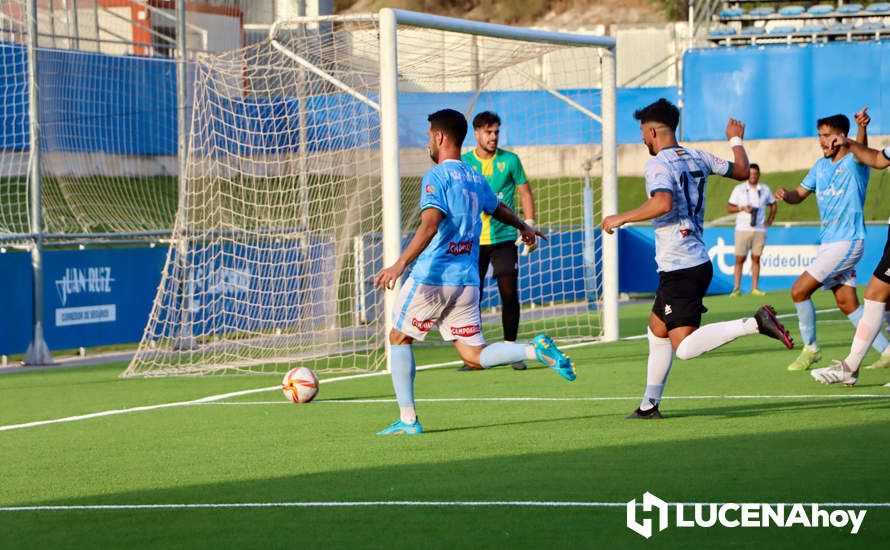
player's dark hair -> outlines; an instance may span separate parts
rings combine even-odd
[[[660,98],[655,102],[635,111],[634,118],[642,123],[654,122],[663,124],[675,131],[679,123],[680,114],[678,108],[664,98]]]
[[[468,129],[468,125],[464,116],[458,111],[451,109],[443,109],[428,115],[428,119],[431,129],[436,131],[440,131],[447,136],[458,146],[461,146],[466,136]]]
[[[760,166],[756,163],[750,163],[749,165],[749,169],[755,169],[759,171],[760,171]]]
[[[477,114],[473,119],[473,128],[476,129],[483,128],[495,124],[501,124],[501,119],[496,113],[489,111],[484,111]]]
[[[850,126],[849,118],[843,114],[837,114],[828,117],[817,119],[817,129],[822,126],[826,126],[840,131],[845,135],[849,132]]]

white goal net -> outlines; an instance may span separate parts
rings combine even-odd
[[[603,336],[603,280],[601,239],[592,222],[600,219],[601,56],[602,48],[577,43],[530,39],[518,28],[516,36],[492,36],[446,25],[399,24],[396,36],[398,67],[398,206],[384,202],[381,147],[388,130],[381,125],[381,83],[381,29],[376,15],[296,20],[275,25],[268,40],[222,55],[200,57],[196,63],[195,94],[187,167],[172,245],[143,340],[125,376],[281,372],[300,364],[319,370],[376,370],[385,367],[386,306],[383,292],[372,288],[373,275],[384,266],[385,217],[396,215],[403,232],[396,248],[401,248],[417,226],[421,175],[431,166],[426,150],[428,113],[447,107],[463,111],[469,119],[482,110],[496,111],[502,119],[501,147],[518,153],[532,186],[537,206],[536,222],[551,238],[540,250],[520,259],[521,339],[544,331],[561,340],[593,340]],[[501,339],[499,298],[489,274],[489,289],[483,294],[484,334],[488,340]],[[468,152],[475,144],[471,133],[463,145]]]

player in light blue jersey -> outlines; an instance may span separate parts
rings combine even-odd
[[[482,336],[479,303],[479,239],[482,227],[480,213],[484,212],[501,222],[517,228],[523,241],[530,247],[543,234],[525,224],[509,207],[498,201],[484,177],[460,160],[460,149],[468,129],[466,119],[457,110],[445,109],[429,115],[429,154],[436,166],[427,172],[421,183],[421,222],[414,236],[396,262],[375,276],[375,286],[392,290],[405,269],[416,260],[413,270],[401,289],[393,312],[393,328],[389,336],[391,377],[400,409],[400,418],[378,434],[383,435],[415,435],[423,432],[415,411],[414,388],[415,365],[412,344],[414,340],[423,341],[427,333],[436,326],[445,341],[452,341],[465,364],[484,368],[529,359],[537,359],[570,381],[575,379],[574,365],[570,358],[557,349],[550,338],[543,334],[536,336],[531,344],[499,343],[486,346]]]
[[[890,225],[888,225],[888,232],[882,257],[874,270],[865,290],[862,316],[858,323],[848,355],[843,361],[834,360],[831,366],[813,370],[809,373],[818,381],[825,384],[839,383],[847,386],[854,386],[858,380],[859,368],[866,354],[880,334],[881,327],[889,313],[887,309],[890,305]],[[833,145],[846,145],[858,161],[873,168],[882,169],[890,167],[890,146],[879,152],[855,141],[848,141],[845,136],[838,136]],[[880,361],[865,368],[890,368],[890,361]],[[882,355],[880,359],[885,359],[887,355]],[[890,387],[890,382],[884,386]]]
[[[817,256],[792,285],[791,295],[797,310],[800,331],[804,346],[798,358],[788,366],[788,370],[795,371],[807,370],[822,358],[816,338],[815,307],[811,297],[816,290],[823,286],[832,290],[838,307],[856,327],[864,312],[857,298],[855,266],[863,255],[865,231],[863,208],[870,169],[856,158],[845,139],[850,129],[850,122],[847,116],[839,114],[817,120],[818,136],[823,155],[814,165],[799,186],[793,190],[781,189],[776,190],[776,198],[790,204],[800,203],[810,195],[815,194],[820,216],[820,244]],[[867,127],[870,119],[865,108],[853,116],[858,126],[857,141],[867,146]],[[873,346],[882,356],[881,361],[890,361],[887,339],[882,335],[875,339]]]
[[[637,209],[606,217],[602,222],[602,229],[609,233],[629,222],[653,220],[656,240],[656,259],[660,280],[648,325],[649,350],[646,389],[640,406],[626,418],[660,419],[659,405],[675,353],[678,358],[691,359],[744,335],[760,333],[779,340],[789,348],[794,345],[770,306],[761,307],[753,317],[701,326],[701,316],[706,310],[702,301],[712,278],[713,270],[703,239],[703,225],[707,176],[713,173],[741,181],[749,177],[748,159],[742,143],[744,124],[731,118],[725,130],[733,151],[734,161],[728,162],[705,152],[682,147],[678,144],[675,133],[679,120],[679,110],[664,98],[658,101],[635,112],[634,117],[639,121],[643,140],[652,156],[645,168],[646,191],[649,199]]]

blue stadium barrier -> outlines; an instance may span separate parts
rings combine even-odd
[[[138,342],[142,336],[159,281],[167,250],[163,247],[126,248],[74,250],[44,250],[44,332],[51,349],[68,349],[120,343]],[[32,319],[30,254],[9,252],[0,255],[0,288],[7,290],[0,294],[0,310],[5,312],[0,329],[0,354],[23,353],[30,342]]]
[[[716,48],[689,50],[684,57],[684,84],[683,139],[688,141],[723,140],[726,121],[729,117],[739,118],[747,124],[746,138],[763,139],[811,137],[816,135],[815,123],[818,118],[838,113],[853,114],[867,104],[873,119],[868,131],[874,135],[890,133],[890,102],[884,102],[885,90],[890,89],[890,41],[869,41],[856,43],[834,42],[825,44]],[[844,67],[843,78],[838,78],[832,67]]]
[[[816,256],[819,239],[819,228],[813,226],[799,227],[771,227],[767,234],[767,242],[761,260],[760,289],[767,291],[784,291],[790,288],[796,278]],[[619,272],[620,288],[622,292],[654,292],[658,283],[654,258],[655,251],[654,232],[652,227],[635,227],[622,228],[619,232],[619,245],[620,259]],[[733,286],[734,252],[734,227],[722,228],[707,228],[704,232],[704,239],[714,266],[714,277],[709,289],[708,294],[723,294],[731,292]],[[867,229],[864,254],[858,265],[857,274],[857,284],[866,285],[881,257],[887,234],[887,225],[869,225]],[[742,290],[751,291],[750,260],[743,267]]]
[[[101,151],[120,154],[175,155],[177,146],[175,61],[167,59],[125,56],[113,56],[87,52],[41,49],[38,55],[41,69],[38,75],[38,86],[41,92],[41,144],[44,151]],[[0,73],[0,101],[4,107],[0,120],[0,150],[11,151],[25,150],[29,146],[27,94],[26,51],[22,45],[0,41],[0,54],[5,72]]]
[[[0,354],[24,353],[31,339],[33,321],[32,306],[33,284],[30,254],[25,252],[7,252],[0,255],[0,313]]]
[[[890,109],[881,101],[890,79],[890,42],[868,42],[756,47],[714,48],[687,51],[684,61],[685,110],[683,118],[684,140],[722,140],[726,117],[735,116],[748,123],[747,137],[764,139],[814,136],[817,117],[840,112],[853,113],[867,103],[873,112],[872,134],[890,133],[887,121]],[[175,64],[169,60],[42,49],[40,84],[46,102],[42,105],[43,145],[45,151],[100,151],[123,154],[176,155]],[[566,145],[600,141],[600,126],[546,91],[486,91],[478,97],[475,110],[496,110],[503,118],[502,140],[505,146]],[[298,149],[297,104],[291,97],[275,101],[222,97],[216,99],[222,121],[212,145],[225,152],[274,154]],[[347,95],[334,95],[310,99],[308,133],[315,149],[332,150],[347,147],[376,147],[379,137],[367,122],[376,116],[368,107]],[[0,150],[23,150],[28,146],[27,109],[20,92],[25,84],[25,51],[20,45],[0,43],[0,55],[9,73],[0,74],[0,99],[5,107],[0,117]],[[471,93],[401,93],[401,140],[406,147],[426,146],[425,118],[428,113],[447,106],[461,108],[470,103]],[[677,102],[677,87],[657,88],[623,88],[618,90],[618,143],[639,143],[639,130],[632,111],[661,97]],[[563,90],[565,94],[598,112],[599,91]],[[547,120],[532,119],[536,115],[523,109],[532,97],[545,100],[553,116]],[[845,79],[838,80],[822,67],[845,66]],[[94,101],[84,101],[74,90],[84,89]]]
[[[128,248],[45,251],[45,338],[53,350],[136,342],[140,341],[158,285],[167,248]],[[274,283],[252,276],[252,265],[273,260],[276,255],[297,244],[271,244],[249,260],[239,259],[237,265],[219,260],[211,269],[195,274],[192,289],[198,299],[209,296],[225,306],[216,310],[228,312],[227,325],[238,326],[239,318],[249,317],[264,324],[265,329],[283,328],[282,320],[299,315],[301,307],[322,308],[308,313],[312,318],[325,319],[336,313],[316,299],[300,300],[300,296],[318,296],[320,282],[308,272],[326,270],[325,263],[331,261],[330,242],[320,238],[307,249],[305,260],[281,266]],[[587,296],[582,262],[583,230],[568,228],[550,232],[550,241],[533,254],[520,258],[520,302],[527,304],[532,301],[532,287],[539,303],[567,300],[584,300]],[[0,302],[0,354],[23,354],[30,340],[32,319],[30,256],[26,253],[10,252],[0,255]],[[785,292],[815,256],[818,240],[818,227],[773,227],[769,231],[762,261],[760,289]],[[654,254],[654,232],[650,226],[633,226],[618,231],[620,257],[619,284],[620,292],[653,293],[658,284]],[[715,270],[709,294],[730,293],[733,284],[734,228],[707,228],[704,236]],[[857,283],[865,285],[881,256],[887,232],[886,225],[868,226],[864,255],[857,271]],[[481,300],[484,308],[499,305],[495,281],[489,280]],[[380,292],[368,290],[368,313],[378,315]],[[262,293],[267,298],[262,306],[247,306],[244,292]],[[746,267],[741,287],[750,290],[750,276]],[[365,276],[371,278],[379,267],[369,263]],[[379,239],[368,241],[369,245],[379,246]],[[198,324],[210,319],[193,318]]]

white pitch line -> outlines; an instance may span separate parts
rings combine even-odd
[[[189,509],[233,509],[256,508],[331,508],[354,507],[549,507],[555,508],[566,507],[591,508],[623,508],[627,506],[627,502],[559,501],[320,501],[318,502],[262,502],[240,503],[189,503],[143,504],[79,505],[45,505],[0,507],[0,512],[55,511],[93,511],[126,510]],[[890,508],[890,502],[827,502],[825,503],[768,503],[772,506],[801,504],[805,506],[817,505],[823,508]],[[727,503],[698,502],[694,503],[668,502],[669,505],[679,504],[684,506],[699,505],[721,505]],[[640,508],[644,504],[640,502],[636,505]]]
[[[620,396],[616,397],[479,397],[457,398],[417,398],[415,402],[426,403],[479,402],[593,402],[639,400],[640,396]],[[832,394],[768,395],[721,395],[675,396],[665,397],[661,400],[715,400],[719,399],[740,400],[808,399],[826,398],[841,399],[890,399],[890,393],[886,394],[848,394],[844,395]],[[396,399],[388,398],[382,399],[370,399],[316,400],[312,403],[325,404],[388,404],[395,403]],[[215,402],[205,404],[228,406],[263,405],[292,405],[291,401],[283,400],[273,401]]]
[[[78,421],[124,414],[184,406],[199,405],[236,397],[258,393],[281,390],[281,385],[245,390],[214,395],[192,400],[161,404],[109,410],[99,412],[53,419],[37,421],[19,424],[0,426],[0,432],[42,426],[46,425]],[[318,382],[322,384],[371,377],[389,375],[385,371],[383,372],[366,373],[322,379]],[[417,370],[426,370],[438,367],[445,364],[435,364],[418,367]]]
[[[94,413],[10,425],[0,426],[0,432],[36,427],[47,425],[72,422],[97,418],[176,407],[210,403],[230,398],[259,393],[278,390],[280,386],[275,386],[245,390],[209,396],[193,400],[103,411]],[[327,383],[388,375],[386,371],[343,376],[320,380],[320,383]],[[462,364],[462,361],[451,361],[416,367],[418,371]],[[599,344],[603,342],[586,342],[561,346],[564,349],[569,349]],[[635,340],[645,338],[646,334],[622,338],[622,340]],[[816,310],[817,314],[837,311],[837,308],[822,310]],[[781,318],[796,316],[796,312],[777,316]]]

